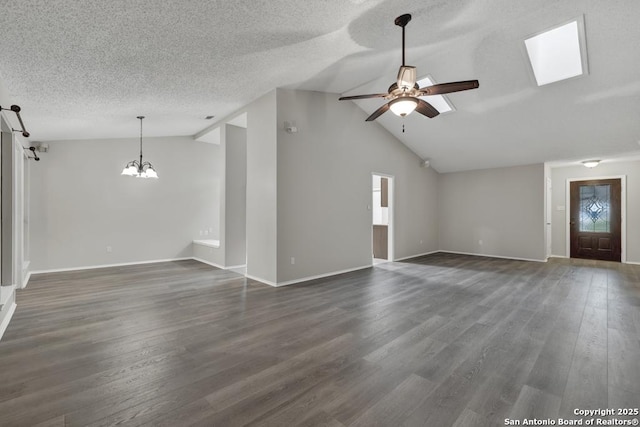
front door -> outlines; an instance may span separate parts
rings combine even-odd
[[[621,262],[621,179],[605,179],[604,180],[576,181],[570,183],[570,254],[572,258],[582,258],[614,261]]]

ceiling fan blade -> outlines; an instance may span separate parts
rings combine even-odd
[[[479,84],[478,80],[470,80],[468,81],[451,82],[449,83],[437,84],[430,86],[425,87],[420,89],[421,95],[438,95],[467,90],[479,88]]]
[[[358,95],[352,96],[340,97],[339,100],[350,100],[363,99],[376,98],[385,97],[389,95],[386,93],[384,94],[374,94]]]
[[[438,110],[433,107],[432,105],[425,101],[420,99],[418,99],[418,104],[415,110],[416,111],[421,114],[430,118],[433,118],[440,114]]]
[[[372,121],[376,119],[384,113],[390,109],[390,107],[389,103],[386,103],[379,108],[366,119],[366,121]]]

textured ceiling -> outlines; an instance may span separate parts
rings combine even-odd
[[[212,124],[204,116],[223,117],[277,86],[341,93],[382,92],[393,82],[400,62],[400,30],[392,22],[400,13],[413,13],[413,19],[407,28],[407,63],[418,66],[418,76],[429,74],[438,82],[479,79],[481,89],[448,95],[457,111],[431,120],[414,114],[403,120],[388,112],[377,121],[441,172],[593,157],[603,158],[638,151],[640,136],[640,26],[635,22],[640,14],[639,0],[596,1],[564,0],[551,1],[477,0],[438,1],[410,0],[209,1],[201,0],[76,0],[0,1],[0,77],[15,102],[20,105],[32,140],[134,137],[139,133],[137,114],[148,116],[144,123],[146,136],[193,135]],[[537,88],[523,50],[524,38],[584,14],[590,75]],[[373,112],[380,104],[380,99],[357,102],[366,112]]]

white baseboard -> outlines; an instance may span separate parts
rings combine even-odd
[[[197,257],[191,257],[191,259],[220,269],[228,269],[223,266]]]
[[[22,281],[20,289],[24,289],[27,286],[31,273],[29,269],[30,263],[29,259],[28,261],[24,261],[23,266],[22,277]]]
[[[186,257],[182,258],[162,259],[154,260],[142,261],[122,263],[110,264],[87,266],[66,268],[56,269],[40,270],[29,272],[33,274],[52,273],[74,271],[95,269],[126,266],[145,264],[149,264],[165,262],[181,261],[193,259],[192,257]]]
[[[634,262],[627,261],[624,263],[628,264],[635,265],[640,265],[640,262]]]
[[[266,284],[270,286],[275,287],[280,286],[274,282],[269,281],[258,277],[246,274],[245,273],[245,277],[252,280],[257,281],[261,283]]]
[[[559,255],[551,254],[547,257],[550,258],[570,258],[564,255]]]
[[[497,255],[483,254],[463,252],[445,250],[441,250],[437,252],[456,254],[475,256],[494,258],[503,259],[516,260],[520,261],[541,262],[547,262],[547,259],[535,259],[515,257],[501,256]]]
[[[305,277],[288,281],[282,282],[278,282],[275,286],[279,287],[282,286],[286,286],[294,284],[308,281],[337,275],[355,271],[370,268],[373,266],[370,264],[368,265],[362,266],[343,270],[335,271],[328,273],[317,275]]]
[[[2,316],[0,320],[0,339],[1,341],[3,335],[7,328],[14,313],[17,306],[15,302],[12,302],[8,309],[6,311],[4,315],[0,315]]]
[[[228,270],[235,269],[246,268],[246,264],[242,264],[244,265],[240,265],[228,266],[224,268]]]
[[[436,250],[434,251],[429,252],[413,255],[405,257],[399,258],[393,261],[404,261],[404,260],[416,258],[424,256],[430,255],[441,252],[443,251]]]
[[[32,273],[32,272],[28,271],[23,281],[23,284],[21,289],[25,289],[27,286]]]

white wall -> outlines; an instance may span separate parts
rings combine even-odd
[[[189,137],[168,137],[164,138],[144,138],[144,158],[153,163],[159,175],[159,180],[133,178],[119,175],[124,165],[138,156],[138,138],[127,139],[50,142],[49,152],[41,154],[42,161],[31,165],[31,271],[38,271],[188,257],[192,256],[191,241],[202,237],[200,231],[212,229],[209,237],[219,234],[219,220],[220,180],[217,153],[219,146],[194,141]],[[106,246],[112,246],[112,253],[107,253]]]
[[[626,215],[627,231],[626,235],[627,247],[626,258],[628,262],[640,263],[640,160],[618,162],[602,163],[595,168],[589,169],[581,165],[565,167],[555,167],[551,169],[552,185],[552,255],[557,256],[566,256],[566,210],[558,210],[558,207],[570,208],[566,204],[566,183],[568,179],[579,178],[591,179],[589,178],[626,175]]]
[[[278,247],[277,280],[282,282],[371,265],[372,261],[372,212],[368,207],[372,202],[372,172],[394,175],[395,179],[395,259],[402,258],[438,250],[437,227],[437,172],[420,167],[421,160],[378,124],[365,122],[366,114],[351,102],[338,102],[339,95],[307,91],[277,90],[278,157],[277,162],[277,199]],[[284,121],[295,123],[299,133],[290,134],[284,131]],[[295,257],[295,264],[291,264],[291,257]]]
[[[248,105],[246,109],[247,117],[247,218],[246,222],[247,276],[269,283],[275,283],[277,279],[277,142],[276,115],[276,91],[274,90]]]
[[[439,192],[440,224],[440,249],[446,251],[537,260],[545,260],[544,225],[544,164],[441,174]]]
[[[247,152],[246,129],[227,124],[225,142],[226,163],[225,168],[225,244],[225,266],[240,266],[246,264],[246,210]]]

